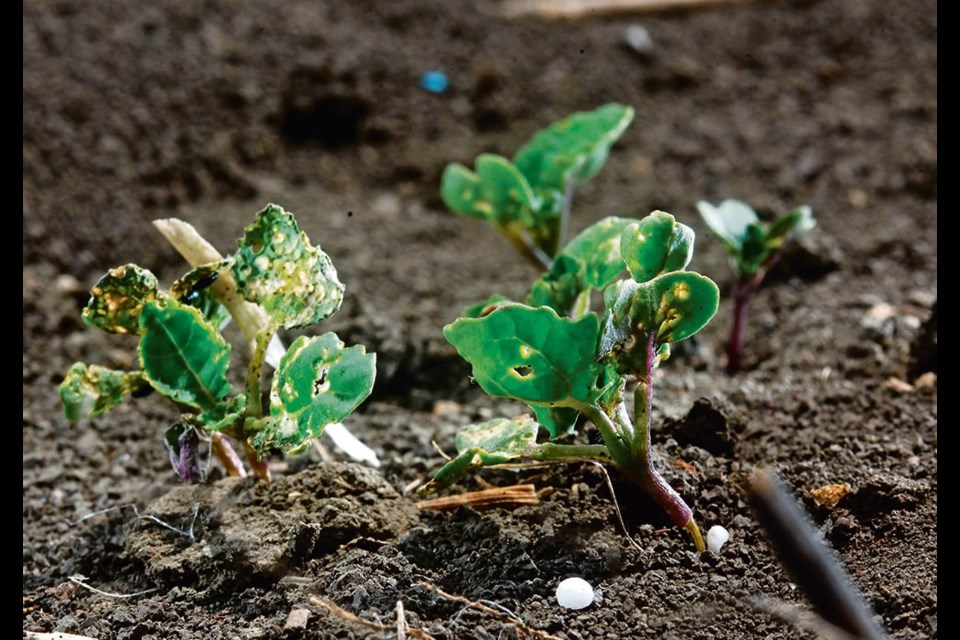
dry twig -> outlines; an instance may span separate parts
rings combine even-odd
[[[526,505],[535,505],[541,502],[533,484],[523,484],[506,487],[500,487],[425,500],[417,502],[416,506],[422,510],[451,510],[463,506],[479,509],[498,507]]]
[[[333,614],[343,620],[366,628],[383,632],[396,630],[398,628],[364,619],[332,603],[315,596],[313,596],[308,599],[312,604]],[[407,627],[404,632],[411,638],[418,640],[435,640],[434,637],[422,629],[414,627]]]

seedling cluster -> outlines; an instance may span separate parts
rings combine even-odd
[[[173,401],[181,412],[180,420],[166,432],[165,441],[174,469],[183,481],[197,481],[202,477],[197,448],[202,434],[213,439],[213,448],[230,472],[238,473],[243,467],[223,437],[227,436],[241,443],[253,468],[262,476],[268,476],[262,457],[275,449],[290,453],[301,451],[329,425],[343,420],[370,394],[375,379],[375,357],[360,346],[346,347],[334,333],[297,338],[279,359],[265,410],[261,392],[264,366],[269,346],[278,330],[308,327],[334,314],[340,307],[344,289],[327,254],[311,244],[290,213],[275,205],[268,205],[246,229],[233,255],[192,269],[163,291],[153,273],[133,263],[110,270],[96,283],[82,317],[86,325],[106,331],[138,337],[139,371],[118,371],[77,362],[69,370],[59,390],[68,420],[94,418],[131,397],[154,390]],[[235,393],[227,377],[232,347],[219,332],[232,315],[253,343],[242,392]]]

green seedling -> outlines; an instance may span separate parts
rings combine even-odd
[[[474,172],[457,162],[446,167],[441,183],[441,195],[445,204],[453,211],[464,216],[485,220],[492,225],[539,269],[549,269],[558,250],[564,244],[575,189],[598,173],[605,162],[611,147],[634,118],[634,109],[616,104],[608,104],[593,111],[576,113],[539,132],[515,154],[513,160],[494,154],[482,154],[476,158]]]
[[[670,356],[670,344],[694,335],[708,323],[718,309],[719,291],[710,279],[685,269],[693,256],[694,232],[667,213],[656,212],[641,220],[607,218],[582,231],[557,257],[550,271],[534,283],[525,304],[494,298],[474,306],[444,330],[445,337],[472,366],[473,379],[491,396],[516,399],[528,405],[536,418],[524,415],[511,419],[500,418],[465,428],[456,438],[457,457],[439,469],[423,490],[429,492],[448,486],[478,468],[522,461],[595,461],[611,465],[643,489],[666,511],[672,522],[689,530],[699,550],[706,548],[691,509],[657,471],[650,436],[655,369]],[[556,441],[571,432],[582,415],[598,428],[604,444],[569,444]],[[600,315],[590,310],[592,290],[603,290],[604,309]],[[625,398],[629,388],[633,390],[632,416]],[[547,441],[537,442],[541,427],[550,435]],[[619,279],[626,268],[629,277]]]
[[[196,266],[164,292],[152,272],[132,263],[111,270],[97,282],[82,316],[84,323],[104,331],[137,336],[139,371],[117,371],[76,362],[69,370],[59,390],[68,420],[92,419],[127,399],[153,390],[173,401],[183,414],[164,438],[174,469],[183,481],[199,481],[201,474],[197,454],[200,434],[207,434],[213,440],[213,449],[231,474],[243,475],[242,464],[224,437],[241,442],[255,471],[264,478],[269,476],[262,459],[269,451],[300,452],[328,426],[347,417],[371,392],[375,375],[375,357],[360,346],[346,347],[334,333],[297,338],[278,361],[266,408],[262,396],[263,371],[269,348],[278,330],[309,327],[337,312],[345,291],[327,254],[311,244],[290,213],[275,205],[268,205],[246,229],[235,254],[224,259],[185,223],[169,220],[158,225],[194,264],[202,255],[214,261]],[[252,346],[243,390],[237,394],[226,376],[232,349],[219,331],[232,316]]]
[[[762,223],[753,209],[743,202],[735,200],[725,200],[718,208],[702,200],[697,205],[702,219],[714,234],[722,241],[729,256],[735,277],[731,293],[734,305],[732,326],[727,345],[727,369],[729,373],[736,373],[743,367],[744,335],[748,308],[769,271],[779,260],[786,243],[813,228],[815,223],[810,206],[802,206],[781,215],[770,223]]]

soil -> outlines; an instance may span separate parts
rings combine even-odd
[[[937,7],[934,1],[833,0],[754,4],[673,14],[598,17],[562,22],[497,17],[489,5],[421,0],[339,3],[175,0],[157,4],[36,0],[23,5],[23,629],[122,639],[198,638],[393,637],[327,611],[317,599],[390,629],[402,600],[408,624],[439,638],[528,638],[528,627],[564,638],[796,638],[810,633],[749,603],[758,598],[803,611],[805,601],[770,550],[745,497],[751,471],[772,465],[798,494],[894,638],[937,637]],[[694,214],[696,199],[744,198],[766,215],[803,203],[812,205],[819,226],[787,254],[751,308],[746,372],[730,378],[723,371],[723,343],[731,318],[726,301],[714,322],[664,366],[658,382],[655,445],[668,478],[695,508],[702,526],[725,525],[732,537],[719,555],[694,553],[691,541],[630,486],[614,482],[632,544],[620,529],[604,476],[592,465],[486,472],[453,491],[523,481],[551,491],[535,506],[437,513],[418,510],[411,487],[437,469],[459,426],[519,409],[484,398],[439,330],[466,305],[495,293],[518,297],[534,274],[489,227],[448,214],[437,196],[442,167],[486,150],[509,154],[536,130],[565,115],[612,101],[633,105],[638,115],[599,175],[576,195],[574,222],[579,229],[610,213],[638,217],[658,208],[672,212],[699,233],[694,268],[729,286],[727,259]],[[317,451],[273,462],[273,484],[226,478],[215,464],[203,486],[178,486],[160,442],[174,409],[155,397],[140,399],[88,423],[68,424],[62,416],[56,386],[74,360],[130,367],[131,342],[89,330],[78,319],[90,285],[109,267],[136,260],[169,284],[184,268],[148,221],[173,215],[189,220],[224,251],[266,202],[282,203],[331,256],[348,291],[342,312],[321,327],[378,352],[378,387],[349,424],[384,460],[375,471]],[[598,589],[599,601],[581,612],[559,609],[553,594],[560,579],[582,575]],[[418,583],[510,610],[520,621],[507,621],[439,596]],[[625,28],[639,21],[650,31],[655,48],[642,56],[622,44]],[[815,505],[809,491],[841,482],[852,488],[833,508]],[[444,69],[451,87],[436,95],[417,86],[422,71]],[[85,585],[126,597],[100,596]]]

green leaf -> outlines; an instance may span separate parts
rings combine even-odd
[[[770,224],[767,233],[767,244],[771,251],[775,251],[786,242],[805,233],[815,227],[816,223],[812,213],[812,209],[805,205],[781,215]]]
[[[139,391],[148,386],[142,372],[128,372],[113,370],[96,365],[88,365],[78,362],[71,366],[59,388],[66,418],[71,421],[76,421],[95,417],[122,403],[126,396]]]
[[[270,404],[270,416],[266,419],[264,428],[251,437],[249,442],[261,454],[275,448],[290,452],[299,451],[320,435],[328,424],[343,421],[372,391],[376,371],[375,354],[367,354],[363,346],[346,347],[333,332],[316,337],[299,337],[290,347],[281,360],[273,381]]]
[[[578,112],[550,126],[534,135],[530,142],[519,150],[514,158],[514,163],[536,191],[547,190],[565,191],[569,180],[581,185],[599,172],[607,158],[610,149],[633,119],[634,112],[632,108],[616,104],[608,104],[590,112]]]
[[[531,306],[546,306],[551,308],[560,315],[567,315],[573,308],[578,295],[587,288],[584,264],[580,260],[564,255],[560,255],[555,259],[549,272],[533,283],[530,294],[526,297],[526,303]]]
[[[685,339],[702,329],[716,313],[719,302],[719,290],[713,281],[697,273],[684,271],[664,274],[644,283],[626,279],[607,289],[604,296],[607,310],[604,316],[598,351],[601,358],[615,360],[619,373],[630,373],[646,370],[647,358],[655,356],[660,345]],[[647,351],[651,337],[654,350],[652,354]]]
[[[559,436],[572,433],[576,425],[577,420],[580,414],[578,410],[568,407],[534,406],[530,406],[534,412],[538,423],[549,431],[552,440]]]
[[[491,205],[496,221],[502,224],[519,220],[529,227],[533,222],[530,211],[535,205],[535,197],[526,179],[508,159],[494,154],[481,154],[476,161],[476,170],[481,182],[483,199]]]
[[[692,229],[676,221],[672,215],[661,211],[655,211],[638,222],[632,223],[625,228],[620,239],[620,253],[633,279],[638,282],[647,282],[661,273],[684,270],[692,258],[695,234]]]
[[[624,264],[621,254],[621,237],[625,229],[631,224],[636,223],[635,220],[616,217],[607,217],[586,228],[567,244],[561,254],[580,260],[585,266],[587,282],[590,287],[597,289],[603,289],[614,281],[624,270]]]
[[[136,334],[140,332],[139,317],[144,304],[158,298],[158,283],[156,278],[150,271],[133,264],[127,264],[111,270],[101,277],[91,290],[91,298],[82,313],[82,320],[89,326],[113,333],[128,334]]]
[[[218,278],[221,272],[232,264],[232,258],[196,267],[173,283],[169,291],[169,295],[181,303],[197,308],[206,321],[218,330],[222,329],[231,317],[226,307],[217,300],[210,287]]]
[[[480,177],[463,165],[458,163],[452,163],[445,168],[441,181],[441,197],[446,206],[456,213],[469,217],[484,219],[495,219],[492,207],[483,197]]]
[[[486,315],[495,309],[506,304],[513,304],[513,302],[506,297],[501,295],[493,295],[482,301],[473,304],[466,308],[461,315],[468,318],[478,318]]]
[[[247,300],[261,305],[276,325],[291,328],[301,327],[313,324],[335,313],[340,307],[344,289],[327,254],[311,245],[291,214],[272,204],[257,214],[255,221],[245,229],[244,237],[240,240],[232,269],[240,293]]]
[[[160,393],[178,403],[197,410],[203,423],[220,421],[230,409],[229,405],[221,400],[232,390],[226,376],[231,348],[214,328],[204,321],[197,309],[169,300],[163,303],[151,302],[146,304],[140,316],[142,335],[139,347],[139,356],[141,367],[150,384]]]
[[[485,466],[503,464],[526,456],[537,447],[536,440],[539,425],[528,416],[524,415],[511,419],[499,418],[466,427],[460,431],[456,437],[456,446],[459,455],[439,469],[435,474],[432,481],[423,487],[421,493],[429,493],[452,485],[474,470]]]
[[[702,219],[715,235],[722,240],[728,251],[734,258],[739,259],[742,251],[742,245],[749,226],[759,224],[759,219],[754,210],[745,203],[737,200],[729,199],[722,202],[720,206],[716,207],[705,201],[698,202],[697,207]]]
[[[481,318],[461,318],[444,328],[444,336],[473,367],[473,375],[484,391],[493,396],[514,398],[532,405],[580,406],[594,402],[601,392],[595,384],[602,368],[594,359],[599,329],[598,317],[593,313],[576,320],[561,318],[552,309],[545,307],[532,308],[524,305],[515,304],[501,307]]]

